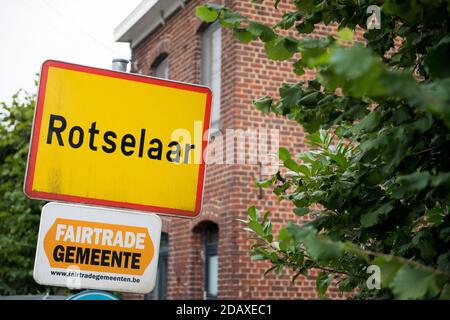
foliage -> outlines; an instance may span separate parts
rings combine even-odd
[[[339,290],[352,292],[354,298],[396,298],[401,299],[450,298],[450,161],[450,33],[450,1],[378,1],[381,8],[381,29],[366,30],[367,7],[378,2],[292,0],[292,11],[283,13],[281,20],[275,25],[263,25],[221,5],[206,4],[197,8],[197,15],[206,22],[217,20],[243,42],[262,41],[268,59],[293,61],[293,73],[303,75],[306,69],[316,69],[315,80],[283,83],[279,89],[279,100],[267,96],[254,100],[255,107],[265,113],[273,113],[298,122],[309,134],[306,139],[312,150],[294,156],[285,148],[279,149],[279,157],[286,168],[269,179],[258,183],[263,187],[271,186],[280,200],[290,201],[295,205],[294,214],[303,218],[294,218],[275,235],[268,211],[260,215],[255,207],[249,207],[246,229],[257,237],[251,252],[254,259],[270,261],[274,266],[270,269],[280,272],[286,267],[293,269],[296,275],[308,275],[313,268],[321,271],[316,278],[318,293],[323,296],[332,280],[338,281]],[[366,285],[366,267],[374,264],[381,268],[381,290],[371,290]],[[309,36],[318,23],[339,25],[337,35],[319,38]],[[365,41],[355,41],[354,36],[356,28],[363,29]],[[280,1],[273,1],[276,8]],[[397,50],[393,50],[397,38]]]
[[[4,103],[0,104],[0,262],[0,295],[39,293],[46,292],[45,288],[36,284],[32,277],[41,206],[43,202],[28,199],[22,191],[29,144],[35,101],[35,96],[26,94],[22,95],[20,92],[14,95],[10,106]]]

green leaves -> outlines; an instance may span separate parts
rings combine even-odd
[[[302,23],[297,25],[296,28],[297,31],[302,34],[308,34],[314,31],[314,24],[306,22],[304,22]]]
[[[35,101],[35,96],[20,92],[14,95],[9,104],[0,103],[0,231],[0,259],[1,263],[0,278],[0,295],[12,295],[50,292],[54,289],[40,286],[33,280],[32,275],[41,208],[43,201],[29,200],[22,191],[23,179],[27,160],[29,139],[34,111]]]
[[[301,173],[305,176],[309,176],[310,175],[310,171],[308,167],[304,165],[299,165],[296,161],[292,159],[290,154],[288,150],[285,148],[280,148],[278,152],[278,155],[281,161],[283,161],[284,166],[290,170],[296,173]]]
[[[303,95],[303,91],[301,87],[301,83],[289,84],[283,83],[279,89],[280,99],[280,104],[278,107],[282,114],[286,115],[293,109],[295,109],[299,101]]]
[[[340,258],[343,254],[344,250],[343,244],[339,242],[317,238],[315,239],[307,238],[305,243],[308,252],[313,260],[322,261],[327,261]]]
[[[320,272],[316,278],[316,287],[317,291],[319,294],[319,296],[324,296],[327,290],[333,279],[330,275],[324,272]]]
[[[425,211],[426,222],[427,224],[431,224],[436,227],[441,225],[444,221],[444,220],[448,213],[448,209],[446,212],[443,208],[436,208],[438,207]]]
[[[294,172],[298,173],[299,171],[299,167],[297,163],[292,159],[286,159],[288,160],[284,161],[284,166],[289,169],[293,171]]]
[[[296,208],[292,211],[298,216],[302,216],[307,214],[311,211],[310,210],[309,208],[305,208],[299,207],[301,208]]]
[[[384,1],[382,9],[381,30],[364,30],[366,42],[362,44],[353,35],[356,29],[366,28],[367,6],[358,2],[295,0],[296,10],[285,12],[275,26],[249,20],[225,7],[216,7],[217,19],[242,42],[262,41],[267,58],[277,61],[293,59],[293,77],[304,75],[310,69],[314,69],[316,77],[312,80],[280,84],[278,100],[267,95],[252,102],[263,113],[272,112],[298,123],[308,133],[304,138],[305,149],[297,150],[280,148],[278,155],[285,168],[267,180],[257,183],[262,187],[271,187],[279,201],[290,201],[294,206],[292,220],[303,221],[299,224],[289,223],[273,235],[268,219],[251,210],[247,228],[256,239],[251,251],[256,258],[270,261],[277,274],[289,266],[297,277],[315,268],[323,270],[316,279],[316,287],[320,295],[324,295],[332,279],[337,279],[340,289],[350,291],[358,288],[356,298],[384,298],[413,299],[450,297],[450,257],[448,250],[450,239],[450,222],[448,215],[450,204],[450,90],[450,38],[446,26],[450,24],[448,3],[439,2],[412,2]],[[366,267],[370,264],[380,266],[383,290],[373,291],[366,287]],[[337,34],[326,37],[307,36],[318,25],[336,23],[339,27]],[[311,212],[309,208],[315,208],[307,221],[303,217]]]
[[[395,208],[393,201],[389,201],[391,202],[385,203],[376,209],[363,214],[361,217],[361,223],[364,228],[371,227],[379,223],[389,212]]]
[[[228,27],[239,27],[242,22],[247,21],[247,18],[236,12],[228,9],[225,9],[221,11],[220,20],[220,22],[223,26]]]
[[[445,281],[445,277],[444,276],[424,267],[419,267],[403,263],[394,257],[380,256],[375,259],[374,263],[381,267],[381,283],[384,288],[391,288],[396,299],[429,299],[436,298],[439,294],[441,290],[440,289]]]
[[[375,111],[370,112],[368,116],[367,116],[358,124],[354,126],[353,126],[352,130],[355,132],[370,132],[375,130],[379,125],[381,121],[382,115],[382,114],[379,110],[375,110]]]
[[[313,261],[327,261],[341,257],[344,251],[344,244],[338,241],[334,241],[326,237],[317,234],[317,230],[311,226],[301,226],[293,224],[288,224],[285,229],[287,233],[291,234],[293,238],[305,246],[306,250]]]
[[[248,211],[248,215],[250,219],[250,221],[256,221],[257,219],[257,213],[256,208],[255,206],[251,206],[250,208],[249,206],[247,213]]]
[[[236,28],[234,29],[233,30],[233,35],[240,41],[244,43],[248,43],[253,40],[254,40],[254,37],[252,33],[243,28]],[[267,109],[267,111],[266,114],[268,111]]]
[[[298,173],[300,170],[300,166],[292,159],[290,154],[288,150],[285,148],[280,148],[278,152],[278,155],[281,161],[283,161],[284,166],[294,172]]]
[[[394,258],[391,256],[380,256],[375,258],[373,262],[376,266],[380,267],[381,277],[381,286],[384,288],[389,288],[397,273],[403,265],[399,260]]]
[[[440,290],[440,283],[442,280],[437,275],[430,271],[413,267],[405,264],[397,273],[391,284],[392,291],[398,299],[412,299],[435,298],[438,294]]]
[[[271,111],[272,103],[273,102],[272,98],[268,96],[264,96],[264,97],[254,100],[253,101],[254,106],[259,110],[262,112],[267,114],[268,113]]]
[[[318,76],[319,81],[330,90],[341,87],[346,94],[359,97],[364,95],[371,96],[378,96],[384,94],[387,90],[378,82],[383,70],[380,64],[373,55],[370,50],[359,45],[356,45],[348,48],[338,47],[340,46],[333,47],[330,53],[329,64],[327,68],[323,69]]]
[[[220,4],[210,3],[205,4],[196,7],[196,16],[203,21],[208,23],[213,22],[218,19],[224,27],[233,28],[239,27],[242,22],[247,21],[247,18],[235,11],[231,10]]]
[[[206,4],[196,8],[196,16],[206,22],[212,22],[218,19],[222,26],[232,29],[233,35],[240,41],[246,43],[258,38],[265,43],[265,49],[269,58],[276,60],[285,60],[291,57],[296,51],[296,40],[290,37],[281,37],[277,35],[271,27],[261,23],[253,21],[248,21],[248,18],[235,11],[229,9],[220,5]],[[247,27],[241,27],[242,22],[248,22]]]
[[[264,47],[268,58],[274,60],[283,61],[281,60],[286,60],[292,57],[295,52],[297,52],[296,43],[294,39],[287,37],[278,37],[274,39],[265,43]]]
[[[301,19],[302,15],[298,12],[287,12],[289,13],[284,13],[282,18],[276,25],[276,27],[280,27],[282,29],[289,29],[293,26],[295,22]]]
[[[400,176],[397,178],[397,182],[399,185],[398,194],[403,195],[406,193],[415,193],[419,192],[425,188],[426,188],[430,180],[430,173],[427,171],[423,171],[421,172],[416,172],[409,174]]]
[[[264,42],[268,42],[273,40],[277,37],[276,36],[275,32],[269,27],[263,24],[251,21],[250,21],[248,26],[248,30],[255,38],[258,37]]]
[[[375,62],[369,50],[361,46],[355,46],[348,48],[341,48],[339,47],[334,50],[332,55],[330,59],[330,63],[336,75],[345,76],[349,80],[356,79],[366,75],[373,70],[371,70]]]
[[[275,175],[271,177],[271,178],[257,182],[256,185],[257,187],[264,188],[273,185],[277,179],[277,175]]]
[[[281,161],[285,161],[291,159],[291,156],[288,150],[287,149],[282,147],[278,151],[278,157],[279,157]]]
[[[246,230],[254,233],[266,241],[271,243],[273,238],[272,233],[272,223],[266,219],[268,219],[269,212],[265,213],[262,220],[255,206],[249,207],[247,212],[248,214],[248,220],[239,220],[248,226],[247,227]]]
[[[353,31],[351,29],[347,28],[344,28],[338,31],[338,38],[343,41],[349,41],[353,40]]]
[[[450,63],[448,58],[450,55],[450,36],[446,36],[440,40],[438,44],[428,50],[428,54],[424,60],[424,66],[426,71],[431,77],[435,79],[442,78],[450,78]]]
[[[213,8],[209,5],[204,5],[196,7],[195,13],[197,17],[206,22],[211,22],[215,21],[218,17],[219,16],[219,12],[217,8]]]
[[[312,14],[319,9],[314,5],[314,0],[294,0],[294,4],[295,4],[298,11],[300,13],[303,15],[307,16]]]

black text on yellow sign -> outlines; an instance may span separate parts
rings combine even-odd
[[[49,125],[47,136],[47,144],[56,144],[62,147],[66,146],[77,149],[87,145],[91,151],[101,151],[108,154],[117,152],[127,157],[133,156],[141,158],[147,158],[153,160],[164,160],[170,162],[188,164],[192,162],[191,151],[195,150],[196,145],[189,143],[183,145],[176,141],[171,141],[164,146],[163,142],[157,137],[147,137],[147,129],[141,128],[137,136],[129,132],[120,137],[114,130],[100,130],[97,126],[97,122],[92,122],[88,128],[84,128],[78,125],[69,126],[65,116],[50,114]],[[183,159],[180,158],[183,153]]]

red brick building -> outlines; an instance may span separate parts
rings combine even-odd
[[[250,44],[243,44],[234,39],[230,31],[215,24],[209,25],[203,24],[195,15],[195,8],[204,1],[190,0],[145,0],[114,30],[117,41],[130,43],[132,50],[132,72],[194,83],[202,83],[211,87],[215,97],[212,115],[212,126],[223,132],[229,129],[279,130],[279,145],[296,152],[302,150],[304,133],[298,125],[283,118],[262,114],[250,104],[253,99],[266,95],[276,96],[281,82],[295,82],[301,79],[293,74],[291,63],[270,61],[266,57],[260,42],[254,41]],[[301,299],[316,298],[315,281],[299,277],[293,285],[287,271],[280,276],[272,274],[264,277],[263,273],[271,265],[264,262],[251,261],[249,251],[251,241],[247,239],[249,235],[237,219],[246,219],[247,209],[250,205],[256,205],[259,210],[271,210],[275,231],[289,220],[295,220],[290,203],[286,202],[279,203],[269,190],[261,190],[254,186],[255,181],[263,178],[265,163],[207,164],[202,214],[197,218],[190,220],[178,218],[164,218],[157,288],[146,298],[173,299],[199,299],[208,298],[231,299]],[[274,25],[288,8],[282,1],[278,11],[274,10],[272,0],[258,5],[249,0],[228,0],[223,3],[253,20]],[[315,36],[321,37],[332,32],[332,28],[317,26]],[[253,152],[251,139],[244,148]],[[272,151],[277,151],[278,145],[272,145]],[[303,76],[311,78],[314,74],[310,73]]]

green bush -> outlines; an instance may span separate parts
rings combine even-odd
[[[450,1],[343,1],[293,0],[292,12],[284,12],[277,25],[266,25],[253,21],[222,5],[207,4],[197,8],[197,16],[207,22],[218,20],[242,42],[262,41],[268,58],[275,60],[293,60],[293,73],[303,75],[306,69],[316,69],[315,80],[283,83],[279,89],[279,101],[267,96],[254,100],[255,107],[265,113],[273,113],[298,122],[309,134],[306,138],[311,149],[296,156],[283,147],[278,151],[285,168],[266,181],[258,182],[261,187],[271,187],[280,200],[293,202],[295,206],[291,222],[274,235],[269,212],[260,215],[255,207],[249,207],[246,229],[257,237],[251,251],[253,259],[270,261],[277,272],[290,267],[297,275],[308,275],[312,269],[321,270],[315,281],[319,295],[325,295],[330,282],[336,281],[340,290],[352,292],[354,298],[450,299],[450,219],[449,215],[450,191]],[[378,3],[381,8],[381,29],[366,30],[367,6]],[[308,36],[318,23],[339,25],[337,35],[319,39]],[[381,267],[381,290],[369,289],[365,282],[369,276],[366,269],[370,264]],[[353,40],[354,29],[364,28],[365,44]],[[397,51],[391,51],[397,36],[402,39]],[[308,216],[307,222],[299,223],[295,216]],[[281,29],[290,31],[290,36],[279,35]]]
[[[28,199],[23,192],[23,187],[35,102],[35,96],[20,92],[14,95],[10,104],[1,103],[0,108],[0,295],[9,295],[39,293],[47,291],[44,287],[35,283],[32,277],[41,209],[43,202]]]

